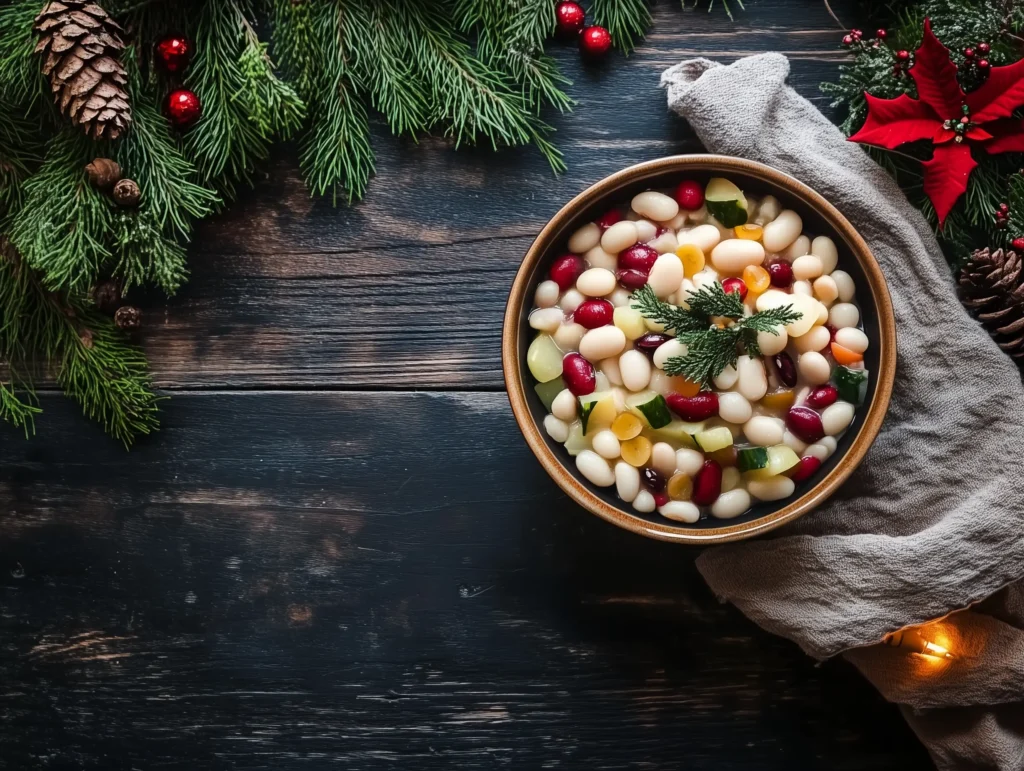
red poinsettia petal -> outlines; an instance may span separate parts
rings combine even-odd
[[[867,119],[861,129],[849,138],[852,141],[876,145],[891,149],[908,142],[924,139],[931,139],[942,124],[927,105],[904,94],[895,99],[890,100],[877,98],[867,93],[865,95],[869,107]]]
[[[934,206],[941,229],[947,216],[959,198],[966,190],[970,173],[977,165],[972,156],[969,145],[965,143],[948,143],[935,146],[932,158],[923,164],[925,174],[923,188]]]
[[[956,134],[953,130],[945,128],[945,126],[940,124],[939,128],[935,132],[932,138],[933,144],[940,144],[955,140]]]
[[[909,71],[916,84],[920,100],[928,105],[942,118],[952,118],[959,117],[965,97],[957,79],[957,69],[951,60],[948,49],[932,34],[930,19],[926,19],[924,25],[924,34],[921,46],[916,50],[914,63]]]
[[[1024,104],[1024,59],[1007,66],[991,68],[988,76],[982,86],[967,95],[966,102],[970,108],[972,121],[982,123],[1011,116],[1014,109]]]
[[[1024,121],[1016,119],[1003,119],[986,124],[986,128],[992,137],[991,141],[985,142],[982,146],[987,153],[994,154],[1009,152],[1024,152]]]
[[[970,140],[977,141],[985,141],[991,139],[992,135],[986,129],[976,126],[965,132],[965,137]]]

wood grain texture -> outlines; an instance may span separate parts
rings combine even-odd
[[[711,596],[693,567],[695,552],[625,534],[571,505],[539,468],[520,438],[503,394],[179,393],[168,405],[163,434],[128,454],[83,428],[72,404],[47,396],[45,438],[0,447],[0,769],[429,769],[924,769],[928,761],[898,714],[842,661],[817,667],[792,644],[767,635]]]

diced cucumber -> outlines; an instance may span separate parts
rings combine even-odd
[[[542,333],[535,338],[529,347],[527,355],[527,362],[530,372],[538,382],[545,383],[561,376],[563,354],[550,335]]]
[[[831,378],[837,390],[840,399],[858,406],[862,404],[866,396],[869,376],[869,371],[865,369],[854,369],[840,364],[833,370]]]
[[[661,428],[669,424],[672,420],[666,401],[662,395],[653,391],[646,391],[629,396],[626,400],[627,407],[637,415],[644,418],[649,426],[654,429]]]
[[[561,376],[545,383],[539,383],[534,386],[536,392],[546,409],[550,411],[554,399],[565,387],[564,381]]]
[[[753,447],[738,450],[737,463],[738,467],[741,472],[745,472],[765,468],[769,465],[769,455],[768,448],[762,447]]]
[[[715,177],[710,180],[705,191],[705,201],[708,212],[726,227],[731,228],[747,223],[747,201],[741,190],[732,182],[724,178]]]
[[[590,440],[585,437],[581,421],[574,421],[570,427],[569,435],[564,445],[571,456],[575,456],[584,450],[592,448]]]
[[[776,445],[767,449],[768,464],[764,467],[746,472],[749,479],[766,479],[777,476],[792,468],[798,464],[800,459],[794,451],[786,445]]]
[[[695,440],[700,449],[706,453],[714,452],[729,447],[733,445],[733,435],[729,428],[722,426],[699,432],[695,437]]]
[[[601,428],[610,425],[616,416],[617,412],[614,395],[609,391],[596,391],[590,394],[578,397],[579,408],[582,430],[585,435],[592,433]]]
[[[650,437],[655,441],[661,441],[676,442],[692,449],[698,449],[693,436],[704,430],[705,422],[693,423],[677,420],[673,420],[664,426],[654,429],[649,429]]]

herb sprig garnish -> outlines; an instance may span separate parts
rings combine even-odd
[[[737,293],[725,293],[720,283],[714,282],[703,286],[687,299],[688,309],[660,301],[649,284],[635,291],[631,297],[631,307],[637,310],[646,318],[662,325],[688,347],[686,355],[668,358],[664,370],[668,375],[680,375],[706,388],[728,366],[735,365],[741,352],[751,356],[759,356],[761,352],[757,342],[757,333],[762,332],[778,335],[779,328],[802,318],[802,313],[793,310],[792,305],[769,309],[745,316],[744,306]],[[719,326],[712,318],[730,319],[733,323]]]

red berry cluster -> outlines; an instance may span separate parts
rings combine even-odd
[[[985,42],[979,42],[976,46],[965,48],[963,52],[964,62],[959,65],[960,72],[973,72],[982,77],[987,77],[991,68],[991,63],[987,57],[991,50],[990,45]]]
[[[999,204],[995,212],[995,227],[999,229],[1004,229],[1009,226],[1010,208],[1006,202]]]
[[[1024,237],[1019,237],[1014,239],[1011,243],[1013,250],[1019,253],[1024,253]]]
[[[603,57],[612,47],[612,41],[610,33],[604,27],[593,25],[585,28],[586,14],[581,5],[573,0],[561,0],[555,8],[557,30],[559,35],[566,38],[578,36],[580,50],[583,55],[593,58]]]
[[[893,73],[894,77],[899,77],[906,74],[912,63],[912,56],[910,52],[904,49],[895,52],[894,59]]]

